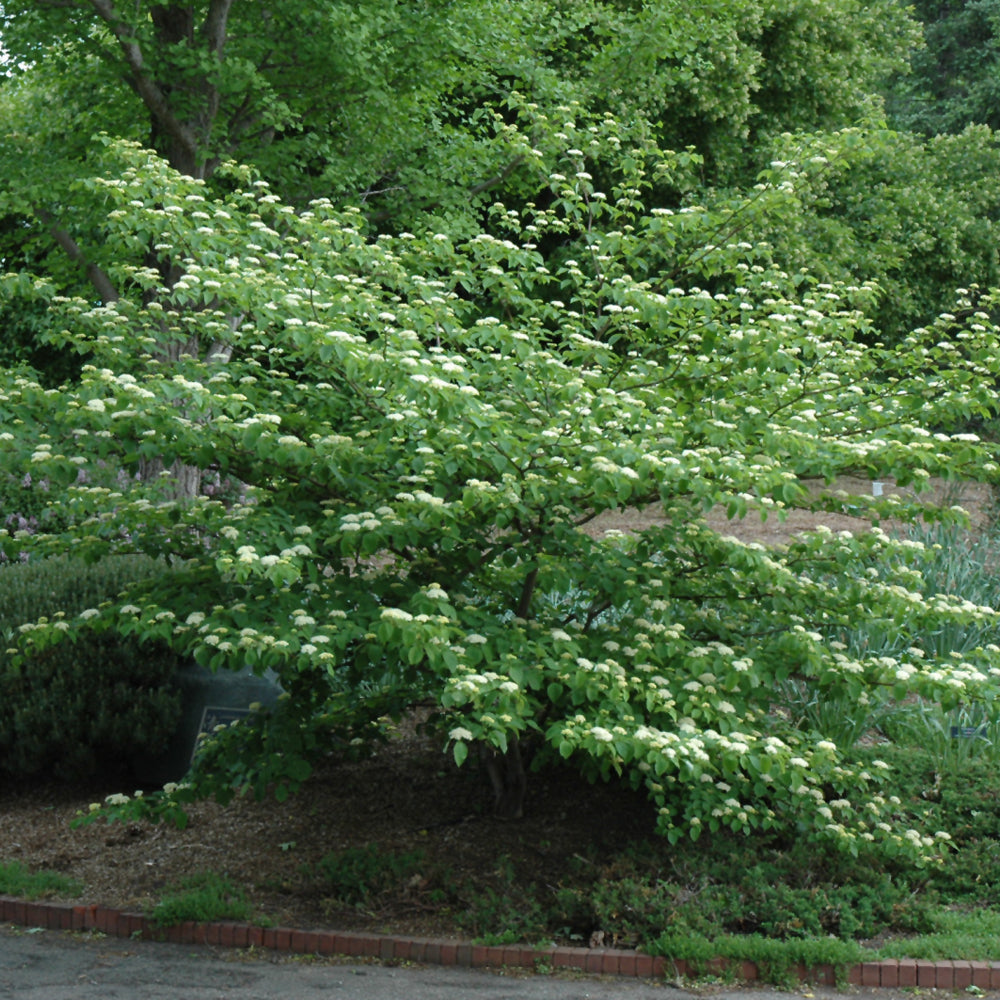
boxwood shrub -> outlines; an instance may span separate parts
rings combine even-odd
[[[15,666],[4,642],[0,654],[0,772],[15,777],[45,776],[72,781],[87,776],[107,766],[126,766],[134,754],[161,750],[175,726],[180,700],[170,681],[180,661],[166,645],[149,645],[107,633],[80,636],[45,649]],[[0,566],[0,635],[9,638],[20,624],[62,612],[71,617],[118,595],[129,583],[167,570],[148,557],[118,556],[93,565],[64,557]]]

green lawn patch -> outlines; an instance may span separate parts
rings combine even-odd
[[[57,873],[48,871],[30,872],[20,862],[0,862],[0,895],[20,897],[32,900],[54,897],[78,897],[84,888],[80,882]]]

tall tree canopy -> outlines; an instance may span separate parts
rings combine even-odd
[[[123,293],[109,275],[119,264],[101,238],[104,204],[87,178],[113,170],[102,136],[140,141],[183,174],[212,182],[218,165],[229,158],[250,165],[293,205],[317,196],[359,206],[384,230],[433,227],[470,234],[489,224],[485,211],[495,195],[517,205],[540,195],[537,175],[508,142],[505,127],[518,119],[515,91],[547,112],[575,100],[596,114],[612,112],[632,136],[678,150],[691,145],[703,158],[700,185],[747,183],[768,160],[771,141],[785,129],[851,126],[871,112],[877,83],[894,67],[902,67],[915,27],[895,2],[744,0],[696,5],[575,0],[525,0],[515,5],[487,0],[403,2],[399,0],[281,4],[225,0],[118,5],[112,0],[7,0],[0,7],[8,76],[0,85],[0,260],[5,271],[42,275],[63,291],[96,293],[106,303]],[[16,356],[39,359],[37,306],[0,301],[0,311]],[[176,262],[137,237],[128,253],[177,276]],[[679,205],[680,191],[664,191],[662,202]],[[50,382],[68,370],[59,359]]]
[[[919,0],[911,8],[923,26],[925,44],[913,53],[909,73],[894,80],[888,91],[888,110],[896,127],[929,135],[960,132],[971,124],[984,124],[993,129],[1000,128],[1000,5],[994,0]]]
[[[411,225],[414,206],[450,215],[489,203],[484,195],[517,167],[497,134],[488,106],[501,106],[515,89],[547,110],[570,99],[655,132],[658,143],[672,149],[694,145],[720,177],[737,177],[754,159],[745,155],[747,144],[785,129],[852,125],[869,107],[877,81],[903,59],[913,26],[892,2],[860,5],[851,0],[814,4],[753,0],[697,5],[530,0],[514,5],[488,0],[342,3],[182,2],[117,5],[111,0],[8,0],[0,9],[0,23],[13,70],[0,99],[0,164],[7,179],[3,210],[39,218],[78,262],[98,261],[69,205],[81,200],[75,181],[100,163],[99,133],[141,141],[185,175],[209,179],[226,158],[253,165],[292,202],[320,196],[351,204],[368,204],[387,217]]]
[[[889,344],[904,339],[912,329],[953,308],[956,289],[973,286],[993,288],[1000,278],[1000,145],[996,134],[982,125],[956,135],[924,136],[878,128],[848,129],[830,133],[788,135],[775,144],[776,162],[798,157],[804,164],[797,185],[798,213],[762,219],[748,230],[748,238],[771,240],[776,257],[790,269],[803,268],[822,280],[875,281],[881,291],[871,313],[877,337]]]

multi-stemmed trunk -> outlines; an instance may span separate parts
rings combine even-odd
[[[527,777],[520,742],[516,736],[508,740],[507,750],[503,752],[494,748],[483,746],[481,752],[482,762],[490,778],[494,795],[494,817],[503,820],[514,820],[522,818],[527,787]]]

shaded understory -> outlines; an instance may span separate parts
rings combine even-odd
[[[150,911],[183,884],[227,895],[242,908],[234,915],[298,926],[458,935],[494,942],[550,940],[662,949],[728,934],[759,934],[772,938],[858,941],[906,953],[905,937],[942,928],[941,911],[979,910],[985,932],[991,926],[986,909],[1000,904],[1000,776],[989,754],[951,766],[927,751],[881,745],[877,753],[897,768],[902,793],[916,810],[926,812],[928,828],[950,830],[956,847],[942,868],[911,872],[835,855],[790,838],[715,835],[672,847],[652,833],[652,811],[647,801],[624,788],[586,785],[569,769],[531,776],[526,819],[508,824],[492,818],[489,784],[474,766],[457,769],[436,744],[412,733],[366,761],[328,761],[300,795],[285,803],[238,801],[223,810],[212,802],[195,806],[188,829],[99,823],[70,831],[68,821],[92,799],[122,786],[19,788],[0,794],[0,860],[60,873],[78,881],[86,900]]]

